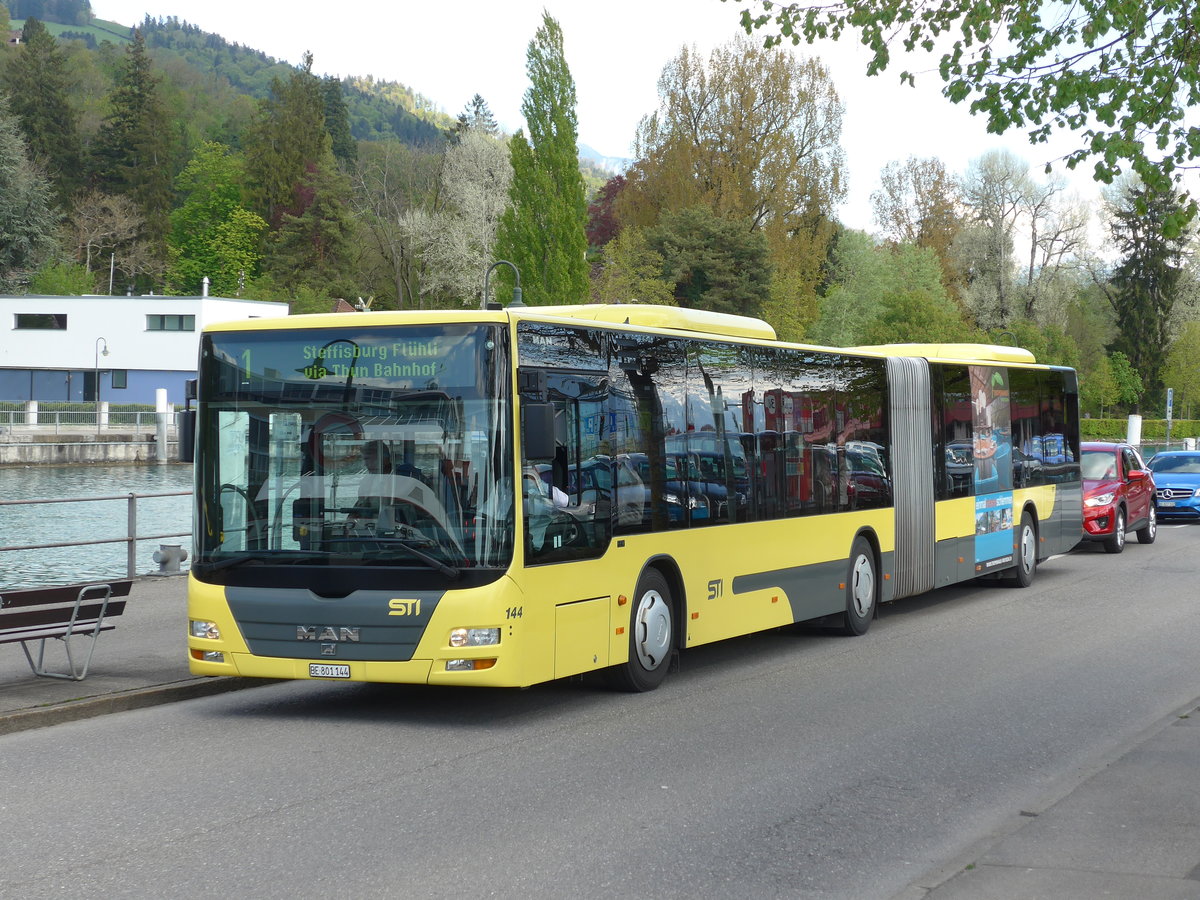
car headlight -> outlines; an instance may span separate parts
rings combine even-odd
[[[1111,505],[1115,496],[1115,492],[1107,492],[1085,499],[1084,502],[1084,507],[1094,507]]]

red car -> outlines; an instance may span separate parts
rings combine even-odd
[[[1081,445],[1083,488],[1083,536],[1085,540],[1102,542],[1106,553],[1120,553],[1124,549],[1126,530],[1135,530],[1140,543],[1149,544],[1155,540],[1157,527],[1154,478],[1133,446],[1123,443],[1085,442]]]

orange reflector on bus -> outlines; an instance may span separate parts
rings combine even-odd
[[[846,583],[842,582],[844,583],[839,583],[839,590],[845,590],[846,586]]]
[[[777,603],[779,598],[777,597],[779,596],[774,596],[770,599],[772,603]]]
[[[695,620],[699,618],[700,616],[699,612],[692,612],[691,615],[691,619]]]
[[[621,635],[625,633],[625,628],[626,627],[622,626],[617,628],[615,633],[618,635]]]
[[[617,601],[619,606],[625,606],[628,602],[628,598],[624,595],[618,595]]]
[[[884,580],[890,580],[891,575],[889,574],[891,573],[884,573]]]

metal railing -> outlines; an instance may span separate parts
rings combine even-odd
[[[52,549],[113,543],[126,543],[126,578],[136,578],[136,554],[138,541],[158,540],[166,538],[191,537],[191,532],[143,535],[137,532],[137,501],[143,499],[182,496],[190,496],[193,491],[176,491],[172,492],[139,494],[131,492],[127,494],[54,499],[0,500],[0,507],[9,506],[123,500],[127,500],[127,529],[125,537],[118,537],[10,546],[0,546],[0,552]]]
[[[94,411],[74,410],[39,410],[36,414],[36,422],[30,422],[24,410],[0,410],[0,429],[10,429],[24,433],[47,431],[53,433],[80,431],[125,431],[132,430],[152,432],[156,430],[159,413],[153,411],[109,411],[98,414]],[[168,412],[168,428],[176,428],[178,411]]]

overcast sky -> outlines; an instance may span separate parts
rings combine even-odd
[[[528,82],[525,71],[526,51],[546,9],[562,26],[567,63],[577,86],[579,140],[606,156],[628,156],[639,118],[658,108],[657,82],[663,68],[685,44],[696,46],[703,55],[741,33],[739,17],[744,4],[717,0],[607,0],[593,4],[572,0],[394,0],[386,5],[370,0],[267,2],[248,0],[91,0],[97,17],[132,26],[144,18],[173,16],[294,65],[311,50],[317,74],[362,75],[403,83],[455,117],[476,92],[482,95],[506,132],[523,127],[520,107]],[[986,133],[984,120],[943,99],[933,57],[919,56],[907,65],[920,73],[915,88],[899,85],[900,63],[878,77],[865,77],[865,54],[846,39],[791,51],[820,58],[829,68],[846,108],[842,140],[848,163],[849,195],[839,215],[847,226],[875,231],[868,199],[884,164],[911,156],[940,158],[951,172],[962,174],[970,161],[992,148],[1005,147],[1029,162],[1039,180],[1045,163],[1071,149],[1069,141],[1031,147],[1020,132],[1001,139]],[[1099,195],[1082,166],[1071,185],[1087,200]]]

